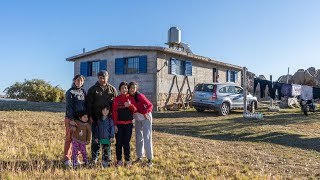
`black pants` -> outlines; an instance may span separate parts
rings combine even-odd
[[[95,134],[94,136],[96,126],[97,126],[96,124],[92,124],[92,141],[91,146],[92,160],[97,161],[100,153],[100,144],[95,141]]]
[[[131,140],[133,124],[132,123],[130,124],[119,124],[117,125],[118,129],[118,133],[115,134],[116,140],[116,156],[118,161],[121,160],[122,160],[122,147],[124,150],[125,161],[130,161],[130,140]]]

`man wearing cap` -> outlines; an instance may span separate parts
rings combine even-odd
[[[92,131],[94,134],[94,130],[97,124],[97,121],[100,117],[101,112],[101,108],[107,105],[109,105],[109,107],[112,107],[112,104],[114,99],[117,95],[117,91],[115,87],[108,83],[108,80],[109,76],[107,71],[100,71],[98,74],[98,80],[95,85],[89,88],[87,95],[88,109],[89,121],[92,125]],[[92,140],[91,150],[92,154],[92,162],[95,163],[97,162],[99,155],[100,145],[98,142],[97,144],[95,140]],[[92,137],[96,137],[93,134]]]

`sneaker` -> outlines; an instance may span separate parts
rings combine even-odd
[[[67,168],[72,168],[72,164],[71,160],[67,160],[65,161],[64,162],[64,166]]]
[[[107,168],[108,166],[108,161],[102,161],[102,166],[103,168]]]
[[[126,167],[131,167],[132,166],[132,162],[130,161],[126,161],[125,164]]]
[[[122,166],[123,164],[124,163],[120,160],[118,160],[116,164],[116,167]]]
[[[141,158],[137,158],[133,163],[134,164],[138,164],[142,162]]]
[[[85,162],[84,163],[85,168],[86,167],[90,167],[90,165],[89,161]]]
[[[97,159],[92,159],[90,163],[92,165],[96,165],[98,161]]]
[[[85,162],[83,162],[79,160],[78,159],[78,164],[81,165],[85,164]]]
[[[150,167],[152,167],[153,163],[152,164],[152,160],[148,160],[147,166]]]

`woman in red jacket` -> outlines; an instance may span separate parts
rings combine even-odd
[[[141,159],[144,154],[144,150],[146,152],[146,156],[148,160],[148,164],[147,164],[150,168],[152,165],[153,154],[152,143],[152,114],[151,114],[153,107],[152,103],[146,98],[144,94],[138,92],[138,84],[135,82],[130,82],[129,85],[129,91],[130,95],[134,97],[137,109],[137,111],[133,116],[135,120],[135,124],[136,144],[136,150],[137,156],[138,158],[136,162],[141,162]]]
[[[112,114],[114,121],[115,126],[116,146],[116,155],[117,161],[116,166],[121,166],[123,165],[122,160],[122,147],[124,150],[124,154],[126,163],[124,164],[127,166],[131,166],[132,164],[130,160],[130,142],[132,134],[133,122],[132,124],[133,118],[133,113],[136,112],[135,101],[133,97],[128,94],[128,84],[125,82],[121,82],[119,86],[120,94],[120,95],[115,98],[113,102],[112,110]]]

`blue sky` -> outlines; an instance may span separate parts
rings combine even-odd
[[[139,45],[164,46],[167,39],[167,32],[170,26],[178,26],[182,31],[182,41],[189,44],[194,53],[221,61],[247,67],[257,75],[262,74],[266,76],[273,75],[273,79],[277,79],[281,75],[286,74],[288,66],[291,74],[301,68],[305,69],[312,66],[320,70],[320,1],[314,0],[303,1],[299,0],[259,1],[254,0],[204,1],[184,1],[180,0],[172,1],[167,0],[157,1],[104,1],[100,0],[84,1],[80,0],[32,1],[23,1],[11,0],[0,2],[0,92],[17,81],[21,83],[25,79],[39,78],[48,81],[53,85],[59,85],[65,90],[70,87],[73,76],[73,63],[65,61],[65,58],[81,53],[83,47],[88,51],[108,45]]]

